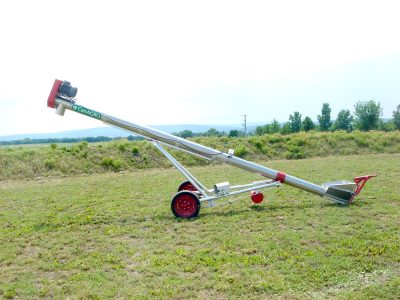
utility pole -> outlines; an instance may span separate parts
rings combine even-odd
[[[247,136],[247,120],[246,122],[247,115],[245,114],[241,116],[245,117],[244,118],[244,125],[243,123],[244,127],[244,136]]]

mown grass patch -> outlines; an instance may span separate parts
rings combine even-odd
[[[345,207],[333,204],[321,198],[285,185],[265,192],[266,202],[255,207],[248,198],[230,205],[209,209],[202,209],[198,218],[190,220],[174,219],[169,207],[169,202],[183,178],[176,170],[164,169],[62,178],[10,181],[0,182],[0,297],[37,298],[189,298],[284,298],[349,299],[399,298],[400,237],[398,229],[400,224],[399,154],[379,155],[317,158],[304,160],[267,162],[268,166],[317,183],[340,179],[350,179],[356,175],[378,172],[380,176],[370,181],[363,193],[352,206]],[[224,165],[191,168],[192,172],[208,185],[227,180],[234,184],[260,179],[258,176]]]

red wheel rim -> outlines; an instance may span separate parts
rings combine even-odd
[[[197,191],[197,190],[192,183],[188,182],[184,183],[180,186],[179,191],[187,190],[188,191]]]
[[[173,207],[176,213],[181,217],[189,217],[193,216],[196,212],[198,208],[198,204],[195,198],[189,194],[183,194],[176,198],[174,202]]]

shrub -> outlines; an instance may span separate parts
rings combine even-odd
[[[303,146],[307,144],[307,143],[306,139],[300,137],[296,137],[292,139],[289,143],[290,144],[296,146]]]
[[[358,134],[357,136],[356,134],[354,141],[356,142],[357,146],[362,147],[367,147],[369,144],[369,139],[366,137],[368,136],[364,136],[360,134]]]
[[[234,154],[239,157],[244,157],[248,152],[245,146],[243,145],[241,145],[235,149]]]
[[[61,151],[66,152],[71,152],[71,149],[65,146],[63,146],[59,149],[61,149]]]
[[[51,149],[56,149],[57,148],[57,144],[53,143],[50,145]]]
[[[101,165],[107,167],[113,166],[112,165],[112,163],[113,159],[109,157],[106,157],[102,159]]]
[[[305,157],[304,153],[301,151],[300,147],[296,146],[289,146],[288,150],[285,154],[285,157],[288,159],[301,159]]]
[[[120,170],[122,166],[122,161],[118,159],[114,159],[110,157],[105,157],[107,158],[103,158],[101,164],[102,166],[113,169],[116,171]]]
[[[122,161],[118,159],[116,159],[112,161],[112,166],[115,171],[117,171],[121,169],[122,167]]]
[[[254,145],[257,149],[262,150],[263,146],[262,142],[258,140],[254,142]]]
[[[54,169],[56,164],[55,160],[53,159],[47,159],[44,164],[45,164],[45,168],[48,170]]]
[[[117,147],[120,152],[125,152],[126,150],[127,144],[125,143],[119,143]]]
[[[272,144],[278,143],[283,141],[285,140],[281,137],[283,136],[277,135],[273,135],[269,137],[269,143]]]
[[[139,148],[137,146],[133,146],[132,150],[132,154],[136,156],[137,155],[139,154]]]
[[[76,144],[71,147],[71,151],[74,155],[79,153],[81,150],[80,146]]]
[[[88,142],[86,141],[82,141],[78,146],[80,150],[86,149],[88,146]]]

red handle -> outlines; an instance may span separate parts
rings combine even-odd
[[[361,191],[363,188],[365,184],[369,179],[378,176],[376,175],[364,175],[366,176],[362,176],[354,178],[353,181],[357,184],[357,188],[355,192],[356,195],[358,195]]]

